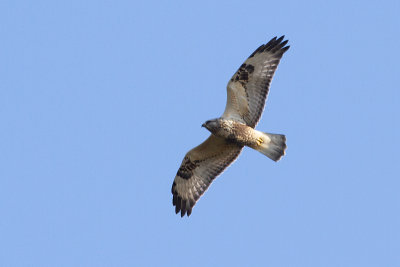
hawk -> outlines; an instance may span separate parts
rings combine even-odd
[[[192,209],[198,200],[204,193],[216,177],[220,174],[238,157],[244,146],[257,150],[276,162],[284,155],[286,147],[286,140],[285,135],[266,133],[254,129],[260,118],[264,108],[271,80],[284,53],[291,47],[286,45],[288,40],[284,41],[284,36],[279,38],[275,37],[267,43],[262,45],[256,49],[240,67],[227,84],[227,101],[225,110],[220,118],[206,121],[202,126],[212,133],[203,143],[189,151],[185,156],[177,173],[172,186],[173,202],[176,214],[180,212],[181,218],[185,215],[190,216]]]

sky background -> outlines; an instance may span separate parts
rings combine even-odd
[[[364,266],[400,266],[400,165],[398,152],[400,148],[400,81],[399,62],[400,32],[400,1],[191,1],[6,1],[0,3],[0,266]],[[265,111],[257,130],[286,134],[288,147],[285,157],[277,164],[256,151],[245,149],[237,161],[216,180],[197,204],[189,218],[175,215],[170,189],[177,170],[186,152],[206,139],[210,132],[200,127],[205,120],[220,116],[225,108],[227,82],[240,65],[258,46],[283,33],[289,39],[290,49],[284,56],[273,80]]]

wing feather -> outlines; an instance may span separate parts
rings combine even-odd
[[[173,196],[173,204],[175,207],[175,212],[177,213],[181,212],[182,218],[185,214],[190,215],[193,207],[201,196],[208,188],[212,181],[228,167],[239,155],[243,147],[233,143],[227,142],[225,139],[212,135],[208,139],[198,146],[189,151],[185,156],[175,178],[171,189]]]
[[[262,114],[272,78],[283,55],[291,46],[285,46],[288,41],[283,41],[284,35],[278,39],[276,37],[272,39],[266,44],[262,45],[254,51],[233,76],[227,86],[227,104],[222,117],[226,119],[232,119],[240,121],[254,128],[258,122]]]

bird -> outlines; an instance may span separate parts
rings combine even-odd
[[[216,177],[222,173],[231,163],[235,161],[245,145],[260,152],[274,161],[278,161],[285,154],[286,146],[286,135],[262,132],[255,129],[263,112],[271,81],[283,55],[291,46],[287,46],[288,40],[284,41],[285,35],[279,38],[275,37],[265,44],[258,47],[239,68],[229,81],[227,85],[227,100],[225,110],[221,117],[209,120],[201,125],[212,133],[204,142],[187,152],[178,170],[173,182],[171,191],[173,196],[172,201],[176,214],[180,213],[181,217],[191,215],[194,206]]]

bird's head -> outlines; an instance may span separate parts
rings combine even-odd
[[[210,131],[211,132],[215,132],[220,126],[219,120],[217,119],[213,119],[211,120],[207,120],[204,124],[203,122],[202,127],[204,127]]]

